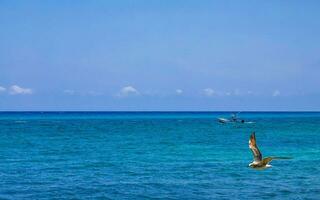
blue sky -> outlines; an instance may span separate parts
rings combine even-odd
[[[0,0],[0,110],[99,110],[104,111],[127,110],[176,110],[180,111],[193,110],[209,111],[232,110],[308,110],[312,111],[320,110],[320,44],[320,22],[319,1],[194,1],[125,1],[20,1]]]

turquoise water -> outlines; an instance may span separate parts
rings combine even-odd
[[[78,113],[62,113],[0,113],[0,199],[196,199],[320,199],[320,113],[242,113],[240,116],[256,123],[248,124],[218,124],[215,117],[228,117],[230,113]],[[256,131],[257,142],[264,156],[291,156],[292,160],[272,162],[273,167],[263,171],[253,170],[247,166],[253,159],[247,144],[251,131]]]

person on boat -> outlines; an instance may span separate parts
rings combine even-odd
[[[237,122],[237,118],[236,114],[232,114],[231,117],[231,121],[235,122],[236,120]]]

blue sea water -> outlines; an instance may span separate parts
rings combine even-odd
[[[228,117],[231,113],[187,112],[177,113],[173,112],[135,113],[73,112],[69,113],[61,112],[23,112],[11,113],[1,112],[0,117],[0,199],[169,199],[320,199],[320,113],[240,113],[241,117],[254,122],[250,124],[218,124],[216,117]],[[248,147],[248,139],[251,131],[256,131],[257,142],[264,156],[290,156],[294,159],[272,162],[273,167],[262,171],[249,168],[248,164],[252,161],[252,155]]]

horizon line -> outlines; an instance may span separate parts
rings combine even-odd
[[[172,112],[179,113],[196,112],[201,113],[216,113],[220,112],[233,113],[235,112],[240,113],[253,113],[255,112],[260,113],[258,112],[270,113],[279,112],[277,113],[286,112],[292,113],[303,112],[316,113],[320,112],[320,110],[313,111],[309,110],[293,110],[269,111],[261,110],[249,111],[251,110],[246,111],[230,110],[231,111],[226,110],[218,111],[214,111],[208,110],[210,111],[198,110],[184,110],[186,111],[178,110],[132,110],[127,110],[129,111],[121,110],[107,111],[101,110],[103,111],[93,110],[56,110],[58,111],[52,110],[6,110],[0,110],[0,113],[24,113],[28,112],[39,113],[73,113],[77,112],[96,113],[135,113],[142,112],[149,113],[153,112],[162,113],[168,113]]]

